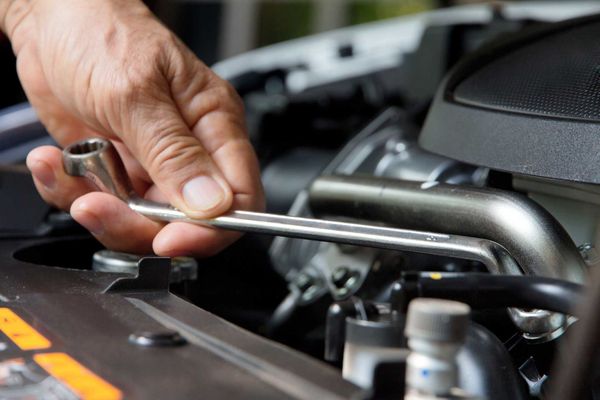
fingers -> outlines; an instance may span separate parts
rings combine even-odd
[[[112,195],[98,192],[90,193],[97,189],[85,179],[70,176],[65,173],[62,164],[62,151],[54,146],[43,146],[31,151],[27,158],[27,165],[31,172],[37,189],[44,200],[58,208],[68,211],[70,209],[72,217],[87,229],[106,246],[113,249],[141,254],[152,252],[151,242],[161,226],[130,210],[126,204]],[[129,239],[124,242],[123,237]],[[122,234],[127,236],[118,237]]]
[[[239,237],[236,233],[219,231],[187,224],[169,224],[164,230],[162,225],[134,212],[123,202],[112,195],[100,192],[84,179],[70,176],[65,173],[62,166],[62,151],[54,146],[44,146],[34,150],[28,155],[27,164],[32,173],[36,186],[43,199],[61,209],[69,211],[74,219],[92,233],[103,245],[114,250],[140,254],[153,253],[153,240],[156,254],[165,256],[188,255],[208,256],[218,252]],[[164,195],[153,185],[145,196],[156,201],[164,201]]]
[[[52,146],[42,146],[31,151],[27,158],[26,163],[33,176],[34,183],[38,191],[44,200],[58,208],[64,210],[68,210],[75,199],[95,189],[90,183],[83,179],[70,176],[65,173],[62,164],[62,153],[60,149]]]
[[[183,223],[170,223],[163,228],[156,236],[153,243],[153,248],[156,254],[174,257],[174,256],[191,255],[199,257],[206,257],[214,255],[222,250],[239,238],[241,234],[237,232],[205,227]],[[256,209],[256,200],[255,196],[239,194],[234,197],[233,209]],[[148,193],[150,199],[161,202],[161,194],[150,189]]]
[[[223,80],[183,49],[180,62],[181,66],[170,78],[171,90],[175,102],[183,118],[194,136],[198,139],[228,182],[234,194],[244,194],[254,197],[254,202],[249,206],[254,210],[264,209],[264,198],[257,158],[246,133],[243,104],[239,96],[230,84]]]
[[[238,233],[225,231],[183,223],[173,223],[163,226],[133,211],[123,202],[111,195],[99,192],[95,192],[84,195],[73,202],[70,212],[74,219],[88,230],[105,246],[114,250],[138,254],[148,254],[154,251],[157,255],[174,257],[184,255],[192,255],[203,257],[212,255],[222,250],[238,238]]]
[[[140,215],[131,210],[125,203],[106,193],[94,192],[83,196],[74,202],[70,211],[74,219],[88,230],[106,247],[114,250],[137,254],[149,254],[153,252],[158,255],[172,257],[184,255],[192,255],[200,257],[210,256],[222,250],[238,238],[240,234],[233,232],[228,232],[182,223],[173,223],[163,226]]]
[[[258,163],[253,147],[245,135],[245,130],[226,113],[211,113],[200,120],[192,132],[204,143],[213,141],[213,146],[207,148],[213,161],[220,169],[236,195],[245,195],[250,201],[244,209],[259,211],[264,210],[264,196]]]
[[[106,247],[118,251],[122,251],[137,254],[147,254],[152,253],[152,241],[162,227],[159,223],[154,222],[133,211],[123,202],[110,194],[99,192],[94,192],[85,195],[75,200],[71,206],[70,213],[75,220],[87,229]]]
[[[232,190],[223,174],[197,138],[193,136],[175,106],[168,100],[154,100],[148,103],[139,100],[128,122],[128,132],[122,139],[144,168],[152,180],[166,196],[171,204],[193,217],[208,218],[221,214],[229,209],[233,200]]]
[[[163,228],[162,224],[152,221],[133,211],[122,201],[109,194],[99,192],[85,179],[70,176],[65,173],[62,166],[62,152],[58,148],[51,146],[44,146],[31,151],[27,159],[27,164],[32,173],[36,187],[43,198],[58,208],[69,211],[74,219],[88,230],[106,247],[116,250],[139,254],[154,253],[165,256],[193,255],[200,256],[210,256],[225,248],[240,236],[236,233],[180,223],[167,225]],[[151,186],[146,193],[146,198],[165,203],[165,195],[155,186]],[[249,198],[244,198],[236,206],[249,209]]]
[[[207,228],[197,226],[186,223],[170,223],[161,230],[154,239],[153,246],[154,252],[159,255],[173,257],[187,255],[193,255],[199,257],[207,257],[215,254],[222,250],[235,241],[241,234],[234,232],[221,230],[207,227]]]

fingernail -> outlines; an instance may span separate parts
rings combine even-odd
[[[45,187],[50,190],[54,188],[56,181],[55,176],[50,166],[46,163],[42,161],[36,160],[28,163],[28,167],[35,178]]]
[[[81,212],[80,210],[77,220],[80,224],[94,235],[99,236],[103,234],[105,229],[103,224],[101,220],[93,214],[89,212],[85,211]]]
[[[182,193],[187,206],[191,209],[197,211],[208,211],[219,205],[225,199],[225,193],[223,189],[213,178],[206,176],[200,176],[190,180],[184,185]]]

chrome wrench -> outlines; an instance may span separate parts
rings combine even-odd
[[[172,222],[183,222],[230,230],[299,238],[387,249],[415,252],[480,261],[493,273],[522,274],[521,269],[504,248],[496,242],[478,238],[401,229],[354,223],[314,219],[245,211],[232,211],[224,215],[211,219],[194,219],[172,206],[143,199],[134,191],[121,159],[111,142],[101,138],[91,138],[72,144],[63,150],[63,166],[68,175],[86,177],[93,181],[98,188],[114,195],[128,204],[131,209],[155,221]]]

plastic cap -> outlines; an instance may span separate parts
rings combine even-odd
[[[413,300],[409,305],[405,333],[408,338],[422,339],[447,342],[461,342],[465,339],[469,323],[470,307],[463,303],[447,300],[423,298]]]

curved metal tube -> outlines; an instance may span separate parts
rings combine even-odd
[[[457,235],[451,235],[342,222],[312,219],[243,211],[237,211],[212,219],[193,219],[173,207],[140,198],[133,189],[120,157],[110,142],[100,138],[93,138],[76,143],[63,150],[63,162],[66,173],[75,176],[84,176],[90,179],[102,190],[113,194],[128,204],[131,209],[153,220],[171,222],[177,221],[232,230],[327,241],[388,249],[410,251],[480,261],[494,272],[516,273],[518,266],[504,248],[493,241]]]
[[[560,224],[544,209],[523,195],[489,188],[479,188],[450,185],[434,182],[413,182],[370,177],[366,178],[350,176],[329,176],[316,179],[310,189],[310,202],[312,210],[318,215],[349,216],[360,219],[380,221],[405,228],[429,230],[484,238],[501,244],[516,261],[525,273],[582,283],[586,275],[586,266],[575,245]],[[540,310],[530,311],[510,310],[515,323],[532,338],[554,337],[559,329],[563,329],[567,322],[566,317]],[[515,272],[501,271],[502,273],[521,274],[520,270]]]
[[[365,178],[350,176],[317,177],[310,189],[310,202],[313,212],[319,215],[351,216],[355,218],[379,221],[409,229],[419,229],[484,238],[502,244],[526,273],[577,282],[584,282],[586,274],[586,266],[575,245],[564,229],[548,212],[531,200],[520,194],[488,188],[465,187],[434,182],[415,182],[377,178]]]

